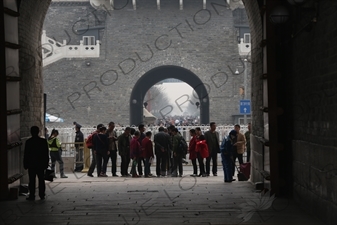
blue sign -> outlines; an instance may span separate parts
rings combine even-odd
[[[251,101],[249,100],[240,100],[240,114],[250,114],[251,112]]]

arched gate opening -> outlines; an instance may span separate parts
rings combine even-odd
[[[157,67],[147,72],[138,80],[133,89],[131,94],[130,101],[130,125],[137,125],[143,122],[143,104],[146,93],[152,86],[161,81],[169,78],[173,78],[178,79],[186,83],[191,86],[194,90],[194,98],[199,99],[200,117],[200,123],[205,124],[209,123],[209,98],[207,90],[205,86],[198,76],[192,72],[182,67],[170,65],[163,66]],[[168,105],[168,106],[162,109],[161,115],[164,117],[166,113],[172,106]],[[195,104],[191,99],[188,99],[184,102],[189,101]]]

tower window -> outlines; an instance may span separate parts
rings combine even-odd
[[[86,45],[95,45],[95,37],[93,36],[83,36],[83,44]]]

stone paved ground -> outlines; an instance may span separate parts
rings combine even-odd
[[[26,201],[24,196],[19,196],[19,200],[0,202],[0,224],[26,225],[39,224],[59,224],[70,225],[77,224],[81,225],[88,224],[173,224],[237,224],[314,225],[324,224],[299,209],[293,200],[274,198],[267,195],[263,196],[255,191],[254,186],[249,182],[242,182],[224,183],[221,170],[218,177],[194,178],[190,176],[192,167],[184,166],[185,174],[182,178],[124,178],[120,177],[92,178],[82,173],[70,174],[68,179],[56,179],[51,183],[47,183],[47,197],[45,201],[37,200],[33,202]]]

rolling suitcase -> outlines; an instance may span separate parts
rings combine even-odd
[[[245,177],[247,181],[250,177],[250,175],[251,163],[249,162],[245,163],[244,163],[240,165],[240,171]]]
[[[238,180],[239,181],[248,181],[248,180],[250,176],[250,163],[245,163],[240,165],[240,168],[235,165],[236,168],[238,173],[237,172]]]

